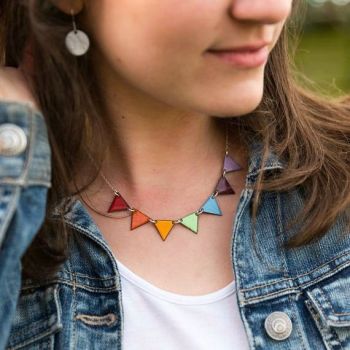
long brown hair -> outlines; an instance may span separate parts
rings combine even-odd
[[[60,220],[50,218],[51,211],[60,203],[88,187],[97,176],[98,172],[74,193],[70,189],[78,171],[77,164],[84,160],[85,149],[89,149],[100,165],[102,161],[104,152],[110,141],[108,132],[110,121],[104,116],[102,98],[95,89],[97,85],[92,63],[88,55],[73,58],[64,47],[65,34],[71,29],[71,18],[59,11],[47,0],[26,0],[22,1],[0,0],[0,55],[3,65],[17,67],[25,60],[30,66],[30,83],[47,123],[52,154],[52,185],[48,196],[46,220],[23,258],[23,275],[32,279],[52,276],[69,255],[69,240],[72,230],[64,224],[62,216]],[[241,131],[261,138],[263,146],[262,167],[270,149],[286,163],[285,169],[272,179],[265,177],[262,170],[255,183],[252,216],[255,221],[262,191],[287,191],[301,185],[305,194],[305,204],[297,219],[303,223],[302,228],[286,243],[285,248],[299,247],[322,237],[335,222],[339,215],[349,215],[350,193],[349,144],[350,132],[350,98],[345,97],[334,100],[318,96],[299,86],[293,78],[294,65],[291,61],[296,48],[299,26],[295,13],[302,11],[301,1],[295,1],[292,14],[284,28],[266,66],[264,95],[260,105],[253,113],[232,120],[241,125]],[[91,130],[94,130],[94,141],[91,149]],[[63,205],[61,216],[68,207]],[[29,44],[31,57],[27,56]]]

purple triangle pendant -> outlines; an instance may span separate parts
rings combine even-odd
[[[224,163],[224,169],[226,173],[227,173],[240,170],[242,169],[240,165],[233,160],[230,156],[226,154],[225,156]]]

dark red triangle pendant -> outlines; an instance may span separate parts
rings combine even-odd
[[[216,189],[218,192],[218,194],[235,194],[235,193],[231,186],[228,182],[225,177],[221,177],[221,178],[218,184]]]
[[[109,213],[112,212],[125,210],[129,208],[128,204],[126,202],[123,198],[122,196],[115,195],[115,196],[112,203],[111,204],[108,210]]]

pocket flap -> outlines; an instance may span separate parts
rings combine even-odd
[[[328,283],[318,285],[306,291],[310,301],[320,317],[328,326],[339,327],[350,327],[350,277],[348,269],[345,269],[345,274],[341,272],[341,276],[337,276],[339,273],[335,275],[337,278]]]
[[[47,287],[40,287],[30,291],[22,291],[19,297],[15,316],[13,320],[10,335],[7,346],[11,349],[16,349],[31,343],[47,336],[57,331],[63,327],[61,321],[61,310],[58,297],[58,284]]]

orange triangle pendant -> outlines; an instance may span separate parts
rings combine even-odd
[[[164,241],[167,237],[174,225],[175,224],[171,221],[173,220],[156,220],[155,225],[160,235],[163,240]]]
[[[144,214],[140,211],[139,210],[135,210],[132,214],[131,223],[131,230],[132,230],[149,222],[149,217]]]

